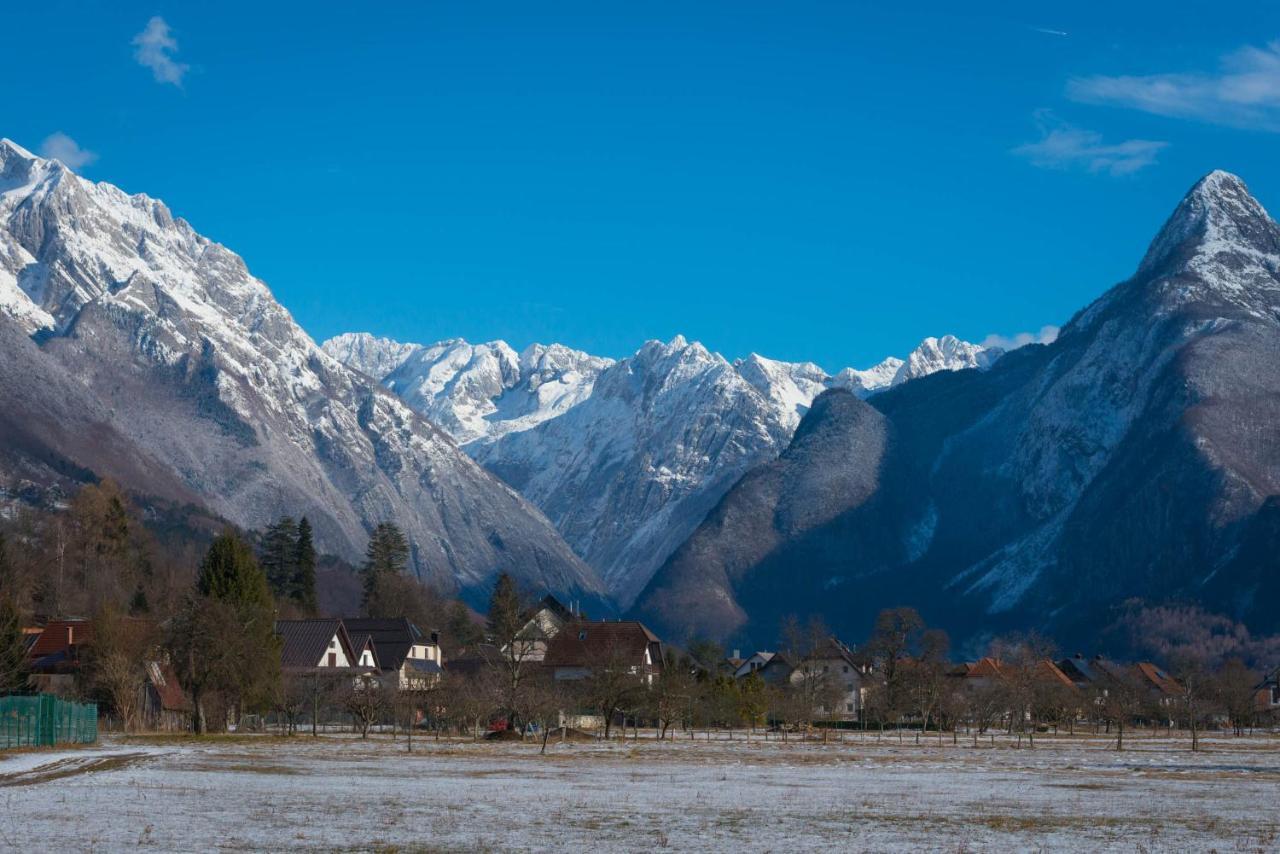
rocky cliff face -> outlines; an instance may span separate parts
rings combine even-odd
[[[509,570],[536,587],[591,596],[603,590],[596,574],[571,552],[541,513],[459,451],[454,441],[371,380],[321,351],[235,254],[201,236],[158,201],[77,177],[60,163],[35,157],[7,140],[0,142],[0,353],[5,373],[0,398],[4,475],[28,478],[115,476],[135,490],[198,502],[235,523],[257,527],[283,513],[309,516],[321,547],[355,560],[363,553],[367,530],[384,519],[398,522],[412,541],[414,569],[425,578],[476,592],[478,598],[497,571]]]
[[[970,641],[1004,628],[1033,627],[1083,641],[1109,621],[1109,609],[1127,597],[1191,596],[1274,630],[1278,616],[1256,597],[1275,585],[1257,559],[1274,528],[1272,508],[1280,483],[1280,230],[1236,177],[1216,171],[1196,184],[1158,235],[1134,277],[1112,289],[1076,316],[1052,345],[1027,347],[1004,356],[988,371],[935,374],[868,399],[817,404],[776,464],[745,476],[657,574],[637,603],[637,612],[672,631],[772,635],[781,614],[820,612],[837,627],[857,630],[883,604],[911,603]],[[847,478],[851,484],[819,493],[787,492],[767,484],[799,483],[818,476]],[[801,440],[817,433],[853,437],[814,449]],[[884,437],[864,429],[881,419]]]

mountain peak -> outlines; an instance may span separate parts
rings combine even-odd
[[[0,162],[10,157],[16,157],[27,160],[33,160],[37,159],[36,155],[15,142],[6,137],[0,138]]]
[[[1280,255],[1280,232],[1263,207],[1250,193],[1245,183],[1237,175],[1221,170],[1215,170],[1202,177],[1183,198],[1151,245],[1139,268],[1139,273],[1170,273],[1199,257],[1212,257],[1224,251],[1240,250],[1249,254]]]

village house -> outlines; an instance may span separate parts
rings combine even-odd
[[[425,688],[436,682],[443,672],[443,658],[437,632],[425,634],[407,618],[382,619],[378,618],[350,618],[342,621],[348,633],[368,637],[378,666],[384,674],[397,674],[397,685],[402,689]]]
[[[168,731],[183,731],[190,728],[193,708],[190,700],[181,687],[172,667],[166,662],[153,660],[145,663],[146,679],[143,687],[139,713],[146,729]]]
[[[77,696],[76,676],[80,668],[80,655],[82,647],[92,639],[92,623],[82,619],[52,620],[42,628],[31,644],[28,655],[32,686],[37,692],[54,694],[69,698]]]
[[[835,637],[829,637],[809,655],[794,663],[784,653],[758,652],[746,659],[735,674],[739,679],[755,673],[769,685],[797,685],[808,679],[819,679],[837,688],[839,698],[834,708],[818,707],[817,712],[821,717],[843,721],[859,720],[865,704],[864,665],[859,662],[852,649]]]
[[[516,641],[520,646],[520,654],[521,660],[541,662],[545,659],[547,648],[551,640],[558,635],[565,625],[581,618],[552,595],[548,594],[526,613],[524,624],[516,636]]]
[[[654,633],[638,621],[577,621],[566,624],[549,642],[543,662],[551,671],[554,679],[564,681],[589,679],[594,669],[606,666],[622,666],[646,684],[651,684],[663,665],[663,645]]]
[[[309,674],[316,671],[354,670],[358,662],[348,631],[340,619],[315,619],[276,620],[275,632],[281,639],[281,663],[283,672],[287,674]]]
[[[726,661],[733,666],[732,674],[735,679],[743,678],[762,669],[777,654],[769,651],[757,651],[745,659],[738,656],[739,651],[735,650],[735,654]]]
[[[1094,693],[1099,703],[1120,685],[1133,689],[1146,698],[1167,717],[1173,716],[1169,709],[1177,702],[1182,690],[1180,683],[1159,666],[1148,661],[1131,664],[1120,662],[1097,655],[1089,659],[1079,653],[1072,657],[1057,662],[1058,667],[1078,689]]]

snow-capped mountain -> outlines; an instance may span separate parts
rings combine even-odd
[[[1033,628],[1072,643],[1093,641],[1128,597],[1184,597],[1247,621],[1256,631],[1280,630],[1280,562],[1280,232],[1236,176],[1214,171],[1194,185],[1157,236],[1135,274],[1076,315],[1053,343],[1012,351],[987,370],[934,375],[861,401],[836,390],[821,396],[780,458],[748,473],[656,574],[635,607],[639,615],[677,636],[690,633],[770,636],[786,613],[822,613],[837,631],[866,625],[884,604],[914,605],[960,638],[976,642],[1005,630]]]
[[[324,342],[323,349],[335,358],[377,379],[433,422],[450,433],[459,444],[491,441],[509,432],[524,430],[560,414],[590,395],[595,377],[613,361],[558,345],[531,345],[518,354],[503,341],[473,345],[459,338],[428,345],[405,344],[363,333],[347,333]]]
[[[371,380],[321,351],[233,252],[203,237],[158,201],[78,177],[58,161],[41,159],[7,140],[0,142],[0,352],[5,375],[0,390],[3,475],[52,480],[111,476],[142,492],[198,503],[239,524],[258,527],[284,513],[311,518],[319,547],[358,560],[372,525],[396,520],[412,541],[414,568],[424,577],[480,592],[504,568],[538,587],[594,595],[602,589],[597,575],[571,552],[540,512],[458,450],[453,441]]]
[[[650,341],[634,355],[617,363],[557,345],[533,345],[518,356],[504,341],[475,345],[457,339],[430,345],[408,345],[363,334],[345,334],[323,344],[326,351],[360,370],[380,372],[382,383],[452,435],[473,456],[543,510],[578,554],[601,573],[611,593],[623,604],[629,603],[672,549],[687,536],[733,482],[754,465],[778,455],[815,397],[829,387],[847,388],[863,397],[933,371],[989,366],[997,354],[954,338],[928,339],[905,360],[891,358],[866,371],[844,370],[832,377],[813,363],[787,363],[755,355],[733,362],[679,336],[667,343]]]

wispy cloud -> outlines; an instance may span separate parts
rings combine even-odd
[[[136,62],[145,67],[150,68],[156,82],[172,84],[181,88],[183,77],[191,66],[176,61],[173,56],[178,50],[178,43],[172,34],[169,25],[162,17],[154,16],[149,20],[145,29],[133,38],[132,43],[135,47],[134,55]]]
[[[994,333],[989,335],[981,342],[981,346],[988,348],[995,347],[1008,351],[1034,343],[1045,344],[1051,343],[1058,337],[1059,327],[1052,325],[1045,325],[1037,332],[1023,332],[1008,336]]]
[[[1154,74],[1138,76],[1092,76],[1073,78],[1067,83],[1067,96],[1077,101],[1126,107],[1164,116],[1191,119],[1233,127],[1280,132],[1280,39],[1261,47],[1246,46],[1222,57],[1217,71]]]
[[[1034,32],[1061,37],[1068,37],[1069,33],[1059,30],[1042,27],[1030,27]]]
[[[83,148],[70,136],[62,132],[58,131],[45,138],[41,144],[39,152],[42,157],[57,159],[72,170],[77,170],[92,163],[98,159],[97,153]]]
[[[1158,153],[1168,146],[1167,142],[1150,140],[1132,139],[1117,143],[1106,143],[1099,133],[1065,123],[1055,117],[1051,111],[1041,110],[1036,113],[1036,121],[1040,131],[1040,140],[1013,148],[1012,152],[1039,167],[1060,169],[1081,168],[1093,173],[1106,172],[1114,177],[1131,174],[1155,163]]]

